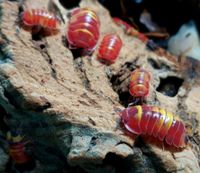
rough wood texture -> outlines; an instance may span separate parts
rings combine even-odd
[[[200,118],[199,103],[200,80],[199,76],[199,62],[183,58],[179,64],[176,58],[160,51],[156,54],[147,50],[144,44],[135,38],[125,35],[121,29],[113,23],[108,11],[106,10],[95,0],[84,0],[80,3],[80,7],[89,7],[96,11],[100,18],[101,24],[101,40],[104,34],[111,32],[117,32],[123,40],[123,47],[118,60],[114,65],[108,67],[100,64],[96,59],[96,52],[90,57],[79,57],[75,59],[63,40],[65,34],[66,24],[62,23],[62,28],[59,34],[47,37],[40,37],[22,29],[18,30],[19,3],[14,1],[2,1],[1,6],[2,15],[1,28],[0,91],[0,108],[8,113],[1,114],[1,118],[10,129],[20,129],[27,138],[32,141],[32,151],[37,162],[37,166],[32,172],[41,172],[45,173],[56,172],[92,172],[96,173],[141,172],[176,172],[199,173],[199,151],[200,131],[199,122]],[[129,73],[138,66],[148,69],[151,74],[151,80],[150,95],[147,100],[148,104],[158,105],[180,116],[187,124],[191,131],[190,137],[192,145],[181,152],[172,152],[140,141],[134,146],[134,140],[125,135],[123,131],[119,126],[119,117],[115,108],[123,109],[130,99],[128,92]],[[26,8],[31,8],[35,6],[39,8],[57,7],[66,23],[69,10],[63,8],[58,1],[40,0],[31,1],[25,1]],[[171,91],[170,86],[163,84],[164,90],[161,86],[160,92],[156,91],[161,82],[161,78],[167,78],[169,75],[184,80],[174,97],[170,97],[165,94]],[[172,92],[176,90],[172,81]],[[5,134],[5,130],[1,129],[1,134]]]

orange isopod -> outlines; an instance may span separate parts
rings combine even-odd
[[[118,35],[114,34],[109,34],[105,35],[100,45],[98,55],[98,59],[103,62],[107,64],[113,64],[116,60],[118,56],[122,46],[122,41]]]
[[[60,22],[56,16],[54,14],[42,9],[32,9],[30,10],[24,10],[26,11],[22,12],[21,17],[23,24],[27,27],[32,27],[37,26],[41,27],[45,29],[52,30],[58,30]]]
[[[99,38],[100,33],[99,28],[100,30],[100,21],[98,15],[92,10],[88,8],[78,8],[74,10],[73,9],[68,25],[66,35],[69,45],[69,46],[71,49],[75,48],[75,49],[79,48],[83,49],[87,54],[87,52],[89,53],[93,52]]]
[[[142,69],[138,69],[134,70],[131,74],[129,87],[129,91],[132,96],[136,98],[143,98],[147,96],[149,92],[149,87],[150,75],[146,70]]]
[[[26,141],[24,141],[23,137],[15,131],[10,131],[8,132],[7,133],[7,140],[9,148],[9,152],[10,158],[11,158],[13,163],[15,164],[15,168],[19,170],[19,171],[32,170],[35,166],[35,161],[26,151],[25,147]]]

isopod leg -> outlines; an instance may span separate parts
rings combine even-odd
[[[137,97],[133,99],[133,102],[129,103],[128,106],[129,107],[136,105],[137,105],[140,100],[140,99],[141,98]]]
[[[132,107],[126,108],[126,109],[122,111],[122,120],[127,130],[135,134],[141,134],[140,122],[141,120],[142,114],[142,110],[141,106],[134,106],[136,107]]]

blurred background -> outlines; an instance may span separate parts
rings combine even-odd
[[[200,0],[137,0],[99,0],[100,4],[101,3],[109,10],[112,17],[117,17],[128,23],[138,30],[146,35],[156,43],[160,46],[164,48],[169,50],[172,54],[179,56],[184,56],[189,57],[200,60],[200,44],[199,40],[200,22]]]

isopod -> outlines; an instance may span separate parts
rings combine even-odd
[[[186,147],[187,143],[186,130],[183,122],[176,117],[176,116],[169,112],[161,108],[154,106],[147,105],[143,105],[141,106],[137,105],[137,106],[128,107],[121,112],[121,119],[123,124],[128,131],[134,134],[139,135],[146,135],[153,136],[161,141],[165,141],[167,144],[180,148]]]
[[[100,44],[98,52],[98,56],[97,54],[99,60],[107,64],[113,64],[116,60],[122,47],[122,41],[118,35],[114,34],[107,34],[107,36],[106,34]]]
[[[68,24],[66,36],[69,44],[70,48],[81,48],[87,52],[92,52],[94,49],[96,45],[99,38],[99,34],[100,22],[99,18],[96,13],[92,10],[88,8],[80,8],[76,9],[72,12],[71,17]]]
[[[150,74],[145,70],[143,69],[137,69],[135,70],[131,73],[130,79],[129,90],[129,91],[132,96],[136,98],[144,98],[148,95],[149,91]]]
[[[29,9],[31,10],[26,10],[22,12],[21,17],[23,24],[27,27],[32,27],[36,26],[37,27],[41,27],[48,30],[58,30],[59,28],[60,22],[56,16],[54,14],[42,9]]]
[[[29,170],[33,169],[35,165],[35,161],[26,153],[25,148],[25,141],[24,141],[22,136],[16,133],[10,131],[8,132],[7,133],[7,139],[9,147],[9,154],[16,167],[17,168],[25,170]]]

